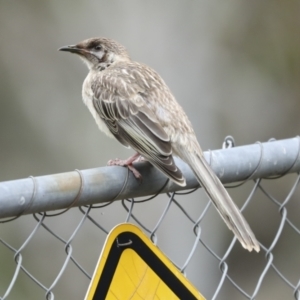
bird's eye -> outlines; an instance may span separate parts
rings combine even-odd
[[[102,49],[101,45],[98,45],[94,47],[94,50],[98,51],[102,50]]]

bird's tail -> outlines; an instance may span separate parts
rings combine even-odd
[[[216,208],[227,225],[233,232],[244,248],[250,251],[254,250],[259,253],[260,248],[259,244],[255,237],[255,236],[247,222],[233,201],[224,187],[207,162],[202,154],[196,154],[185,151],[181,151],[181,157],[189,164],[202,187],[204,188],[207,194],[212,201]]]

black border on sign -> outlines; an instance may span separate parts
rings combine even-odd
[[[110,250],[101,275],[92,299],[95,300],[101,300],[106,298],[111,283],[120,258],[123,251],[129,248],[135,251],[146,263],[173,292],[180,299],[197,299],[188,289],[168,268],[144,242],[141,238],[134,233],[130,232],[122,232],[117,236],[112,245]]]

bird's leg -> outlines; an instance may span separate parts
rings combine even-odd
[[[109,166],[121,166],[126,167],[132,172],[135,177],[136,178],[140,180],[142,179],[142,175],[134,168],[133,163],[134,162],[140,159],[140,157],[141,157],[139,153],[135,153],[134,155],[125,160],[124,160],[119,159],[109,160],[107,164]]]
[[[147,161],[144,157],[140,155],[135,161],[136,162],[146,162]]]

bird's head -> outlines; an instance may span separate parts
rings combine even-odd
[[[85,62],[89,69],[102,70],[108,67],[112,64],[120,61],[124,61],[129,60],[129,56],[125,47],[113,40],[105,38],[90,38],[79,43],[75,45],[65,46],[58,49],[60,51],[64,51],[72,53],[78,54],[81,59]]]

